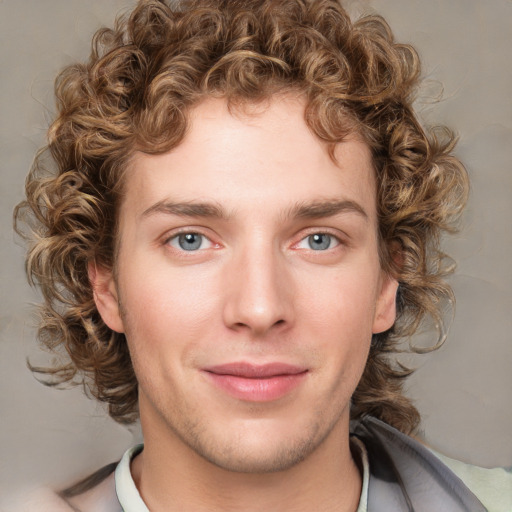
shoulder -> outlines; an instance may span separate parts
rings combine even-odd
[[[113,464],[100,469],[92,475],[72,487],[61,492],[57,492],[43,487],[27,489],[0,504],[0,511],[19,512],[122,512],[115,490],[115,476],[112,469]]]
[[[92,488],[78,495],[67,498],[68,503],[74,511],[81,512],[122,512],[116,493],[115,486],[115,474],[112,472],[103,480]]]
[[[493,468],[489,469],[464,463],[441,454],[431,449],[430,451],[454,473],[461,479],[464,483],[480,500],[488,509],[491,512],[510,512],[512,509],[512,467],[507,469],[503,468]]]
[[[72,506],[63,499],[56,493],[48,488],[38,487],[24,489],[13,495],[3,497],[0,504],[0,511],[19,512],[74,512]]]
[[[428,504],[430,510],[457,511],[508,512],[512,511],[512,474],[504,469],[486,469],[473,466],[440,455],[417,441],[375,418],[365,417],[354,426],[353,432],[364,444],[368,453],[370,475],[369,480],[368,503],[374,505],[378,511],[383,502],[401,505],[394,508],[390,505],[390,510],[410,510],[410,504],[417,504],[419,509],[425,509],[424,505]]]
[[[60,493],[61,497],[66,500],[73,510],[81,512],[117,512],[122,510],[117,499],[115,484],[115,470],[118,463],[113,463],[101,468],[91,475],[77,483],[71,487],[66,489]]]

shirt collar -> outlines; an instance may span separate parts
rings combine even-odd
[[[149,510],[143,501],[133,480],[130,469],[131,460],[142,451],[144,445],[140,444],[131,448],[125,452],[115,471],[115,487],[118,500],[122,508],[123,512],[149,512]]]
[[[141,497],[132,477],[130,469],[130,464],[134,457],[140,453],[143,449],[143,445],[139,444],[131,448],[125,452],[115,471],[115,483],[116,493],[123,512],[150,512]],[[367,505],[369,474],[369,465],[367,452],[365,446],[359,439],[352,437],[351,439],[354,455],[359,457],[359,461],[363,471],[363,476],[362,491],[359,504],[356,512],[367,512]]]

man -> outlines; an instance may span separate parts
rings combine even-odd
[[[420,416],[400,390],[405,371],[389,357],[399,338],[412,333],[427,313],[440,321],[440,300],[451,297],[438,249],[438,235],[452,226],[464,203],[468,182],[462,165],[451,155],[452,141],[440,142],[425,134],[412,112],[411,100],[419,73],[418,57],[410,47],[396,44],[383,20],[373,17],[352,24],[336,2],[202,1],[172,7],[162,2],[141,2],[128,19],[99,34],[89,64],[68,67],[56,81],[60,112],[49,132],[49,150],[59,169],[53,178],[40,178],[37,161],[28,182],[26,207],[36,215],[39,237],[29,252],[28,272],[43,287],[47,311],[39,334],[48,345],[65,347],[71,362],[49,372],[62,382],[85,376],[94,396],[108,404],[112,418],[127,423],[140,415],[145,444],[126,453],[113,475],[111,467],[61,494],[77,510],[129,510],[480,510],[500,506],[506,487],[489,490],[490,474],[474,473],[485,482],[475,489],[472,476],[465,485],[438,457],[405,435],[415,432]]]

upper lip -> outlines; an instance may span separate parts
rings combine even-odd
[[[205,368],[204,371],[220,375],[228,375],[246,378],[267,378],[279,376],[295,375],[306,372],[306,368],[290,364],[280,362],[276,362],[263,364],[255,364],[244,362],[235,362],[225,364],[217,365]]]

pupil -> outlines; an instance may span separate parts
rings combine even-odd
[[[330,236],[326,234],[320,233],[309,236],[309,243],[310,247],[314,250],[321,250],[328,249],[330,245]]]
[[[201,236],[196,233],[190,233],[184,234],[179,236],[179,244],[181,248],[188,251],[198,249],[201,245]]]

